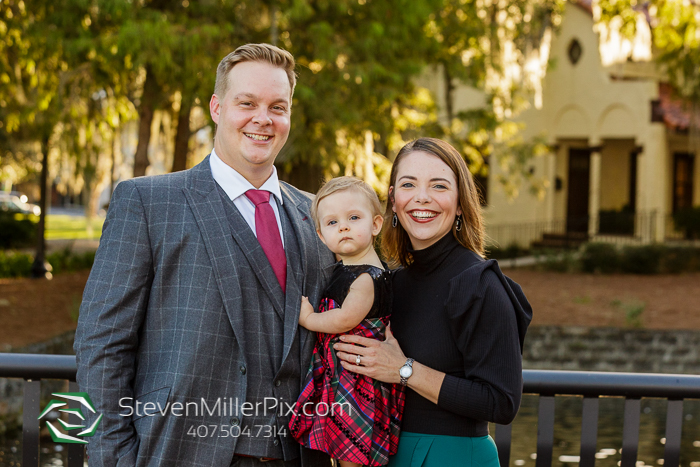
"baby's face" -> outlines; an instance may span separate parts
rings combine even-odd
[[[382,222],[382,215],[374,215],[369,201],[364,195],[353,190],[344,190],[332,194],[322,199],[318,206],[318,215],[320,228],[318,232],[321,239],[331,251],[342,257],[349,257],[357,255],[372,247],[374,237],[380,233]]]

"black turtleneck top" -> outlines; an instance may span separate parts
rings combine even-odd
[[[402,431],[408,432],[456,436],[483,436],[488,434],[488,421],[507,425],[513,420],[519,408],[522,391],[522,342],[533,313],[519,285],[503,275],[495,261],[486,261],[458,243],[450,231],[446,236],[426,249],[411,251],[413,264],[396,272],[393,281],[394,298],[391,328],[405,355],[428,367],[446,373],[436,405],[409,388],[406,392]]]

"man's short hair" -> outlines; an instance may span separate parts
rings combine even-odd
[[[372,216],[381,215],[381,204],[376,193],[372,187],[364,181],[356,177],[346,176],[340,176],[332,179],[323,185],[316,195],[311,208],[311,214],[317,230],[320,230],[320,220],[318,216],[318,207],[321,200],[337,192],[351,190],[361,194],[366,198],[370,206],[372,212]]]
[[[237,64],[249,61],[255,61],[268,63],[276,67],[282,68],[286,72],[289,82],[291,91],[290,96],[290,102],[296,85],[295,62],[294,58],[292,54],[278,47],[264,43],[258,44],[246,44],[239,47],[224,58],[218,65],[214,92],[221,100],[225,95],[229,87],[228,76],[230,71]]]

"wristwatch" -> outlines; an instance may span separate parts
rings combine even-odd
[[[412,366],[414,362],[414,358],[408,358],[406,362],[399,370],[400,379],[400,383],[404,386],[406,386],[409,378],[412,376],[413,371]]]

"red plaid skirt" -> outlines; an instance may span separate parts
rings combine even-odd
[[[371,378],[344,370],[332,347],[338,340],[339,334],[318,333],[318,338],[302,392],[298,399],[289,425],[292,436],[301,444],[309,448],[326,452],[334,458],[370,466],[380,466],[388,464],[389,456],[396,453],[399,439],[400,424],[404,403],[404,393],[402,385],[377,382]],[[389,318],[364,319],[357,327],[346,333],[383,340]],[[320,304],[321,312],[338,307],[336,301],[325,299]]]

